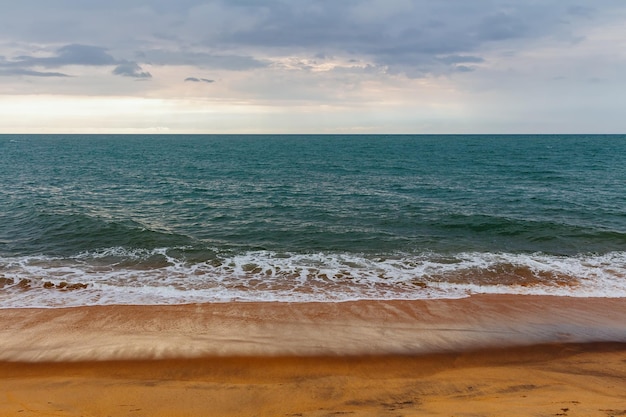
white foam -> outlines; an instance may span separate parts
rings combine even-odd
[[[194,263],[172,256],[167,248],[131,251],[121,248],[108,248],[100,251],[82,253],[72,258],[47,257],[43,256],[0,258],[0,277],[5,277],[4,288],[0,290],[1,307],[48,307],[117,304],[172,304],[206,302],[252,301],[303,302],[311,301],[336,302],[355,300],[457,298],[475,294],[524,294],[581,297],[626,297],[626,252],[614,252],[602,255],[556,256],[541,254],[480,253],[465,252],[454,255],[422,254],[406,254],[389,257],[369,257],[351,254],[296,254],[259,251],[229,256],[222,255],[218,261]],[[70,284],[87,284],[87,288],[70,290],[60,288],[63,282]],[[157,267],[141,262],[155,257],[162,257]],[[26,291],[19,282],[27,279],[31,288]]]

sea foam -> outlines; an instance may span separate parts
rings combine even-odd
[[[435,254],[431,253],[387,256],[369,256],[354,254],[320,253],[306,254],[253,251],[238,254],[218,253],[214,258],[202,261],[190,261],[180,255],[184,248],[135,250],[114,247],[92,252],[84,252],[69,258],[43,256],[0,258],[0,298],[3,307],[47,307],[118,304],[170,304],[242,301],[291,302],[337,302],[357,300],[401,300],[467,297],[472,294],[525,294],[582,297],[626,297],[626,252],[615,252],[599,255],[558,256],[542,254],[480,253]]]

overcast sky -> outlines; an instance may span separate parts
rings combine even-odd
[[[22,0],[3,4],[0,19],[0,132],[248,133],[625,133],[626,125],[626,3],[622,0],[569,1],[563,0],[167,0]]]

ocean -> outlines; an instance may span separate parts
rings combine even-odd
[[[0,135],[0,304],[2,308],[132,304],[137,305],[260,301],[283,302],[337,302],[355,300],[407,300],[466,297],[475,294],[540,294],[574,297],[626,297],[626,135],[74,135]]]

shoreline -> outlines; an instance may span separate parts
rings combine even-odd
[[[100,416],[284,416],[315,417],[345,415],[374,416],[526,416],[531,415],[613,417],[626,415],[626,304],[623,299],[580,299],[538,296],[474,296],[467,299],[336,303],[240,303],[163,306],[102,306],[56,309],[2,309],[0,320],[0,416],[22,416],[52,415],[61,417]]]
[[[339,303],[240,303],[139,306],[123,305],[76,307],[57,309],[3,309],[0,318],[0,361],[29,362],[164,359],[188,358],[212,356],[311,356],[408,355],[453,352],[557,343],[626,342],[626,304],[623,299],[575,298],[540,296],[479,295],[462,299],[402,301],[360,301]]]

